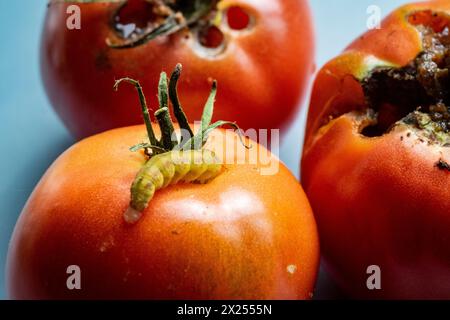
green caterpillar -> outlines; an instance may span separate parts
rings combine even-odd
[[[148,206],[156,191],[178,183],[206,183],[218,176],[222,172],[223,166],[216,157],[213,152],[203,149],[211,132],[217,128],[227,125],[238,130],[241,141],[245,145],[238,126],[234,122],[224,121],[219,121],[212,123],[214,104],[217,88],[217,82],[213,81],[211,92],[205,105],[201,121],[201,128],[195,136],[190,126],[177,95],[177,83],[180,76],[182,67],[178,64],[171,76],[169,84],[167,84],[167,73],[161,73],[158,89],[158,95],[160,106],[154,115],[161,129],[161,139],[157,139],[153,130],[151,119],[143,91],[138,81],[128,78],[117,80],[114,87],[117,91],[119,84],[125,81],[135,86],[138,92],[141,108],[149,139],[149,143],[141,143],[129,149],[134,152],[143,148],[149,159],[138,173],[131,187],[131,199],[129,208],[125,211],[124,218],[127,223],[136,223],[140,218],[143,212]],[[189,133],[189,137],[180,140],[176,136],[169,109],[169,98],[172,105],[174,114],[179,124],[180,128]]]
[[[156,191],[178,183],[198,183],[202,184],[207,183],[216,177],[221,173],[223,166],[212,151],[207,150],[189,150],[185,151],[172,151],[154,156],[141,168],[134,181],[131,188],[131,198],[130,207],[125,213],[124,217],[127,223],[132,223],[137,222],[153,197]]]

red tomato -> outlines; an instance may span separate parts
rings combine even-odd
[[[263,176],[258,173],[263,164],[227,165],[226,171],[206,185],[180,184],[158,191],[136,226],[125,224],[123,214],[130,202],[130,187],[136,173],[146,160],[144,153],[132,153],[127,149],[145,136],[145,127],[139,126],[114,130],[83,140],[64,153],[50,168],[40,182],[23,211],[15,229],[9,252],[7,277],[9,297],[15,299],[308,299],[312,296],[319,259],[318,238],[312,212],[302,189],[294,177],[282,164],[277,175]],[[68,290],[66,268],[74,264],[81,268],[81,290]],[[224,145],[210,143],[205,147],[219,154]],[[255,146],[247,152],[239,148],[241,160],[258,150]],[[210,140],[219,141],[223,131],[216,130]],[[236,144],[236,135],[226,135],[227,143]]]
[[[298,181],[276,157],[255,142],[243,141],[240,145],[237,133],[217,129],[218,123],[210,123],[216,88],[215,81],[202,118],[202,130],[189,141],[174,139],[174,129],[167,106],[170,98],[181,127],[191,135],[192,131],[175,95],[168,95],[166,75],[161,74],[159,90],[160,107],[155,114],[161,129],[154,131],[139,83],[130,79],[121,79],[116,86],[125,81],[135,85],[139,92],[146,126],[138,126],[112,130],[83,140],[64,153],[50,168],[37,186],[23,211],[15,229],[8,256],[7,276],[9,296],[15,299],[304,299],[312,297],[319,259],[318,234],[309,203]],[[79,290],[68,290],[66,269],[75,265],[79,270]],[[147,133],[148,139],[145,151],[133,152],[128,149],[143,140]],[[174,80],[169,82],[169,89],[177,86]],[[180,74],[178,65],[173,74]],[[188,150],[175,148],[184,145]]]
[[[180,88],[186,113],[193,119],[199,119],[205,97],[209,91],[212,74],[221,83],[221,92],[217,99],[217,110],[215,118],[236,121],[245,129],[285,129],[294,119],[309,78],[313,71],[314,42],[309,8],[305,0],[282,1],[278,0],[224,0],[219,2],[216,10],[186,28],[167,36],[161,36],[149,42],[126,49],[111,48],[107,43],[107,39],[115,43],[122,43],[126,40],[116,28],[127,29],[134,24],[138,35],[150,22],[160,22],[167,12],[151,5],[152,1],[135,0],[122,7],[120,2],[111,0],[94,3],[74,3],[81,8],[81,29],[68,30],[66,20],[72,16],[66,13],[70,1],[50,1],[42,40],[41,61],[43,81],[49,98],[56,111],[75,137],[82,138],[108,129],[141,123],[141,117],[138,111],[130,107],[130,101],[135,101],[134,93],[131,88],[114,95],[110,88],[114,80],[126,76],[138,79],[146,88],[156,88],[156,80],[161,70],[169,68],[179,62],[186,66],[185,73],[186,80]],[[198,1],[204,3],[215,3],[215,1]]]
[[[447,198],[450,187],[450,99],[448,87],[448,71],[450,67],[450,2],[446,0],[407,5],[395,11],[387,17],[379,30],[373,30],[358,38],[343,54],[326,64],[317,77],[312,97],[302,169],[303,182],[317,219],[324,260],[335,280],[351,297],[364,298],[413,299],[450,298],[450,203]],[[370,267],[374,265],[380,268],[380,273]]]

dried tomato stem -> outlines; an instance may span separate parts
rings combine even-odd
[[[178,143],[177,143],[176,139],[172,139],[175,137],[174,131],[175,132],[172,120],[171,119],[169,109],[165,107],[158,110],[155,114],[157,120],[161,129],[161,142],[163,146],[166,150],[171,150],[176,147]]]
[[[157,120],[161,129],[161,133],[162,135],[161,140],[161,144],[168,150],[172,150],[178,143],[177,139],[173,139],[175,136],[173,123],[170,115],[169,108],[169,103],[167,78],[167,74],[165,72],[161,72],[158,89],[159,110],[154,114]]]
[[[178,81],[181,75],[182,68],[181,64],[177,64],[177,65],[171,76],[169,84],[169,95],[173,108],[174,114],[179,124],[181,129],[189,133],[190,137],[195,136],[189,124],[178,97],[177,87]]]
[[[215,99],[217,91],[217,83],[214,79],[209,97],[205,105],[201,121],[201,129],[196,135],[192,134],[186,143],[186,148],[178,147],[178,138],[173,139],[175,136],[173,124],[168,106],[168,98],[167,75],[163,72],[160,77],[158,88],[158,96],[161,107],[154,113],[161,130],[161,142],[157,141],[153,132],[144,95],[138,81],[127,78],[117,81],[115,85],[116,90],[121,82],[125,81],[135,85],[138,91],[149,137],[151,143],[140,143],[129,150],[136,151],[144,148],[150,158],[137,175],[131,187],[131,198],[130,207],[124,212],[124,218],[127,223],[135,223],[141,218],[142,212],[148,205],[156,191],[166,187],[170,184],[181,182],[189,183],[193,182],[200,183],[206,183],[220,174],[222,170],[222,166],[216,158],[213,152],[203,149],[210,133],[217,128],[224,126],[230,126],[238,130],[241,141],[245,145],[239,128],[235,123],[227,121],[220,121],[212,123]],[[173,104],[177,118],[183,122],[183,127],[191,133],[193,132],[179,103],[176,91],[176,85],[182,69],[181,65],[177,65],[171,79],[170,85]]]
[[[164,108],[168,108],[168,101],[169,103],[168,93],[167,74],[163,71],[160,76],[160,78],[158,88],[158,92],[159,108],[162,109]]]
[[[138,92],[141,108],[149,139],[151,145],[160,146],[160,144],[156,138],[155,134],[153,130],[152,124],[145,96],[142,88],[139,82],[135,80],[128,78],[124,78],[115,82],[114,88],[117,92],[119,86],[122,82],[126,82],[131,84],[135,86],[135,87]]]

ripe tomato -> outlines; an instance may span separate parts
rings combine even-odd
[[[450,203],[447,198],[450,187],[450,101],[448,79],[450,59],[450,1],[433,1],[403,6],[384,19],[381,29],[370,31],[359,38],[341,55],[330,62],[319,72],[315,83],[308,122],[306,141],[302,167],[303,183],[316,215],[325,263],[340,286],[353,297],[366,298],[450,298]],[[373,273],[367,274],[368,266],[380,266],[381,290],[368,290],[367,281]]]
[[[48,8],[41,46],[41,67],[44,84],[53,107],[75,137],[81,138],[110,129],[141,123],[140,113],[129,106],[129,101],[134,98],[132,89],[124,90],[116,95],[110,91],[111,83],[116,79],[127,76],[137,79],[147,88],[156,88],[156,79],[161,70],[166,69],[180,62],[186,65],[186,81],[180,87],[186,112],[190,118],[199,119],[203,99],[208,92],[212,75],[220,82],[222,90],[218,97],[216,118],[236,121],[245,129],[285,129],[294,119],[309,77],[313,71],[314,42],[309,8],[306,0],[283,1],[279,0],[221,0],[174,1],[174,9],[155,5],[158,1],[130,0],[123,6],[123,1],[113,0],[87,3],[73,2],[81,9],[80,29],[67,29],[66,22],[73,22],[72,16],[66,12],[71,1],[51,1]],[[109,47],[107,40],[118,45],[141,36],[155,27],[171,10],[190,10],[183,7],[186,3],[218,6],[210,12],[205,13],[186,28],[133,47],[120,49]]]
[[[165,78],[162,74],[159,89],[161,107],[156,113],[162,131],[153,130],[146,111],[142,112],[148,126],[137,126],[112,130],[83,140],[64,153],[50,168],[37,186],[23,211],[14,232],[9,252],[7,269],[8,289],[11,298],[32,299],[309,299],[312,295],[319,259],[318,237],[314,218],[307,199],[297,180],[277,158],[257,143],[245,141],[253,147],[248,149],[239,143],[236,132],[213,129],[203,148],[181,152],[207,152],[217,158],[220,169],[214,172],[215,162],[208,163],[208,168],[191,163],[188,172],[183,163],[174,170],[171,164],[162,159],[173,152],[179,154],[178,150],[149,154],[174,145],[163,137],[172,136],[173,127],[170,119],[159,116],[168,112]],[[66,269],[74,265],[81,269],[81,290],[68,290]],[[211,94],[202,117],[202,130],[216,127],[208,124],[214,98]],[[141,141],[147,133],[152,146],[144,152],[130,152],[129,147]],[[208,182],[204,184],[165,184],[181,177],[174,172],[183,172],[184,181]],[[182,121],[181,110],[177,117],[183,129]],[[163,136],[160,141],[151,138],[159,135]],[[139,84],[129,79],[121,79],[136,84],[139,90]],[[162,187],[154,194],[156,184]],[[140,91],[141,102],[146,99]]]
[[[23,211],[14,233],[9,253],[7,277],[9,296],[14,299],[64,299],[68,298],[109,299],[309,299],[314,286],[319,256],[315,223],[308,201],[297,181],[282,164],[277,175],[263,176],[258,173],[261,164],[227,165],[226,171],[207,185],[181,184],[158,191],[139,223],[131,226],[123,222],[123,214],[130,201],[129,189],[135,175],[146,159],[142,153],[133,154],[127,148],[146,135],[142,126],[114,130],[83,140],[64,153],[51,167],[38,185]],[[72,264],[81,267],[81,290],[68,290],[66,286],[66,268]],[[210,140],[220,140],[223,131],[216,130]],[[227,135],[227,143],[236,145],[236,135]],[[206,148],[218,152],[223,145],[206,145]],[[256,152],[256,147],[243,154]]]

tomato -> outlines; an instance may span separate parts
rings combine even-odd
[[[193,119],[199,119],[204,96],[208,93],[212,75],[217,78],[222,88],[217,100],[216,119],[227,119],[238,122],[243,129],[281,129],[282,133],[295,118],[309,78],[313,71],[314,41],[309,7],[306,0],[283,1],[279,0],[224,0],[220,1],[200,0],[187,2],[175,1],[174,5],[179,7],[186,3],[217,4],[212,14],[207,12],[188,27],[130,48],[111,48],[111,44],[124,44],[143,35],[147,25],[153,31],[167,12],[151,4],[156,1],[130,0],[124,6],[122,1],[112,0],[98,2],[84,3],[65,1],[51,1],[48,8],[41,46],[41,68],[45,89],[55,110],[75,137],[81,138],[113,128],[138,124],[142,121],[139,112],[130,107],[129,101],[134,98],[132,89],[123,90],[118,95],[111,92],[110,87],[114,80],[126,76],[139,80],[145,88],[156,88],[156,80],[161,70],[169,68],[179,62],[186,66],[185,73],[187,80],[179,87],[184,97],[183,104],[189,117]],[[80,29],[68,29],[65,23],[74,23],[76,17],[66,12],[70,4],[76,4],[80,9]]]
[[[309,299],[313,290],[318,262],[318,242],[313,215],[305,195],[296,180],[282,164],[276,176],[262,176],[256,171],[261,164],[230,165],[225,172],[207,185],[184,184],[170,187],[157,193],[140,222],[132,226],[127,225],[122,218],[130,200],[129,188],[136,173],[145,161],[144,154],[131,154],[127,148],[146,135],[143,126],[113,130],[84,140],[64,153],[51,167],[40,182],[23,211],[16,227],[9,252],[8,277],[9,297],[15,299],[64,299],[68,298],[111,299]],[[81,270],[81,290],[68,290],[66,286],[66,268],[71,265],[78,265]],[[227,136],[227,143],[236,143],[236,136]],[[207,148],[217,152],[221,145],[211,145]],[[212,134],[212,140],[221,136],[219,131]]]
[[[165,186],[150,195],[151,187],[165,182],[156,178],[174,182],[174,174],[169,178],[170,165],[160,159],[174,150],[154,155],[148,160],[148,151],[130,152],[129,147],[140,142],[150,130],[157,136],[162,133],[153,124],[154,130],[146,126],[135,126],[112,130],[86,139],[76,144],[59,157],[42,178],[23,210],[15,229],[8,254],[7,273],[9,297],[15,299],[308,299],[312,297],[319,259],[318,237],[314,218],[308,201],[298,181],[278,159],[263,147],[247,139],[240,145],[237,133],[218,129],[213,130],[202,150],[212,152],[223,167],[218,175],[202,184],[180,183]],[[66,273],[69,266],[79,266],[81,290],[68,290],[67,282],[72,274]],[[185,181],[203,182],[193,164]],[[159,90],[161,101],[166,100]],[[159,151],[161,146],[151,150]],[[139,216],[132,216],[139,211]]]
[[[325,264],[336,282],[352,297],[363,298],[413,299],[450,298],[450,203],[447,198],[450,187],[450,120],[448,74],[450,51],[448,31],[450,27],[450,1],[432,1],[403,6],[388,16],[382,24],[381,29],[369,31],[351,44],[345,52],[325,65],[318,75],[313,89],[302,166],[303,183],[317,220]]]

